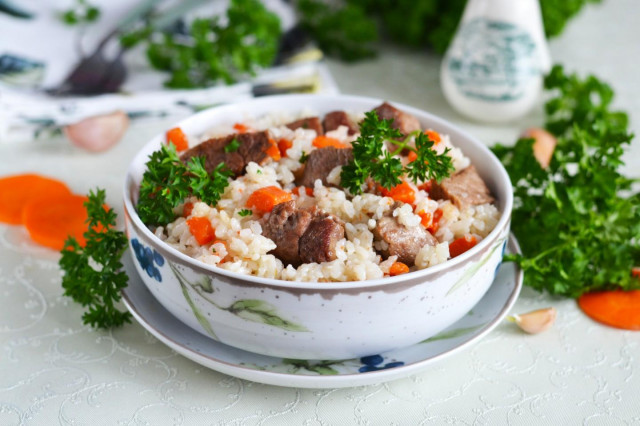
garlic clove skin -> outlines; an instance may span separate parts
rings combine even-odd
[[[520,329],[530,334],[535,334],[543,332],[550,328],[555,322],[557,315],[557,310],[553,307],[536,310],[520,315],[516,314],[507,317],[508,320],[517,324]]]
[[[112,113],[87,118],[75,123],[64,127],[64,132],[70,141],[75,145],[91,152],[101,152],[106,150],[113,146],[121,139],[128,127],[129,123],[128,115],[122,111],[116,111]]]
[[[549,132],[541,128],[531,128],[522,133],[521,137],[534,139],[533,150],[533,154],[536,159],[542,168],[546,169],[549,165],[555,149],[557,142],[556,138]]]

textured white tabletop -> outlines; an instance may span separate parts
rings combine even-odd
[[[556,325],[546,333],[529,337],[505,322],[477,344],[410,377],[380,385],[320,391],[275,387],[240,380],[209,370],[169,350],[134,323],[113,332],[94,331],[80,324],[80,308],[62,296],[56,253],[31,245],[20,227],[0,227],[0,425],[105,424],[230,424],[234,425],[455,424],[640,424],[640,333],[615,330],[596,324],[583,315],[572,300],[556,299],[524,289],[513,311],[520,312],[553,305],[559,313]],[[640,61],[640,4],[635,0],[608,0],[601,5],[589,6],[550,47],[553,60],[580,74],[592,73],[609,82],[616,91],[615,106],[630,112],[633,131],[640,134],[640,81],[636,67]],[[440,58],[425,53],[386,48],[377,60],[351,65],[330,61],[329,65],[342,92],[384,98],[420,107],[458,124],[488,144],[513,141],[523,127],[542,123],[541,108],[514,125],[490,126],[465,121],[447,105],[440,90],[438,77]],[[94,155],[78,150],[61,138],[28,143],[0,145],[0,175],[35,171],[67,181],[75,192],[84,193],[97,185],[107,189],[109,203],[122,213],[120,191],[128,162],[143,143],[172,123],[165,121],[135,123],[121,143],[104,154]],[[628,174],[640,177],[640,143],[637,139],[626,156]]]

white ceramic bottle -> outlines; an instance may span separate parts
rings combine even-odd
[[[456,34],[445,55],[441,70],[441,84],[445,97],[454,108],[467,117],[484,122],[507,122],[525,115],[535,104],[542,90],[543,76],[550,68],[550,59],[546,42],[538,0],[468,0]]]

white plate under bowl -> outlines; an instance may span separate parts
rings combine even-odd
[[[130,255],[124,254],[123,259],[124,268],[129,277],[129,285],[123,292],[124,303],[137,321],[154,336],[180,354],[204,366],[219,372],[243,379],[272,385],[305,388],[336,388],[375,384],[405,377],[474,343],[496,327],[514,304],[522,286],[523,274],[520,268],[512,262],[501,265],[489,290],[471,312],[439,334],[415,345],[363,358],[338,361],[290,360],[261,355],[241,350],[221,343],[199,333],[178,320],[155,299],[141,280],[134,266]],[[506,251],[510,253],[519,253],[519,247],[514,237],[510,236]]]

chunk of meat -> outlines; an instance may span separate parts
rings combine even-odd
[[[410,266],[415,265],[415,259],[420,249],[426,245],[435,246],[438,242],[436,238],[427,231],[420,225],[413,227],[408,227],[398,222],[397,218],[392,216],[393,209],[385,216],[378,220],[374,232],[374,237],[387,243],[388,248],[381,252],[385,258],[393,255],[398,256],[398,261]]]
[[[399,130],[403,135],[407,135],[412,132],[421,130],[421,126],[419,120],[414,116],[408,113],[402,111],[392,106],[391,104],[385,102],[374,109],[380,119],[393,119],[392,127]]]
[[[269,157],[266,151],[271,146],[268,135],[266,131],[258,132],[238,134],[233,134],[223,137],[210,139],[199,144],[186,151],[181,157],[182,161],[186,163],[192,157],[205,156],[205,167],[207,171],[211,172],[222,162],[237,176],[242,174],[247,164],[252,161],[262,165]],[[238,141],[239,145],[235,151],[225,152],[225,147],[232,143],[234,139]]]
[[[287,264],[299,265],[300,261],[299,246],[299,241],[309,226],[313,218],[313,213],[309,210],[299,210],[296,206],[294,200],[275,205],[268,219],[262,221],[262,234],[274,241],[276,247],[271,253]]]
[[[294,130],[301,128],[313,130],[316,132],[316,135],[323,135],[323,128],[318,117],[308,117],[286,124],[289,129]]]
[[[340,221],[335,217],[330,214],[325,216],[316,216],[311,222],[306,231],[299,240],[299,250],[300,258],[303,263],[318,263],[327,262],[337,259],[336,246],[338,241],[344,238],[345,232],[344,227]]]
[[[448,178],[444,179],[439,183],[435,181],[431,181],[431,189],[429,192],[430,197],[436,199],[448,199],[457,206],[461,210],[465,209],[471,205],[476,205],[488,203],[492,203],[494,199],[485,183],[479,175],[473,165],[471,165]]]
[[[359,130],[358,126],[354,123],[352,121],[346,112],[342,111],[333,111],[325,115],[323,122],[324,131],[327,132],[335,130],[341,126],[346,126],[348,129],[348,134],[352,135],[358,132]]]
[[[331,147],[316,149],[310,153],[306,162],[302,176],[298,184],[304,186],[313,188],[315,180],[321,179],[324,185],[328,185],[326,178],[333,169],[338,166],[343,166],[349,163],[353,158],[352,148],[346,148],[342,149]]]
[[[307,209],[298,209],[294,201],[289,201],[275,206],[268,218],[262,220],[262,234],[276,243],[276,247],[271,253],[287,264],[297,266],[302,263],[319,263],[337,259],[335,248],[338,241],[344,237],[344,227],[340,220],[333,216],[325,213],[314,207]]]

